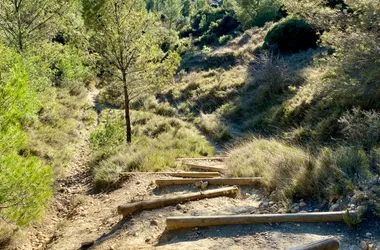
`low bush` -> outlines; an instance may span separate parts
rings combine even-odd
[[[261,139],[252,139],[232,149],[229,153],[227,161],[229,171],[228,174],[232,176],[260,176],[264,178],[264,185],[269,194],[274,190],[279,200],[290,202],[296,198],[314,198],[323,199],[335,195],[352,194],[356,187],[355,186],[362,180],[371,176],[369,169],[370,164],[368,158],[363,150],[355,148],[345,147],[341,147],[335,150],[324,148],[320,150],[317,156],[312,155],[301,148],[288,145],[281,141]]]
[[[376,145],[380,144],[380,113],[374,110],[366,111],[359,108],[353,108],[352,111],[345,112],[338,120],[342,130],[341,130],[346,140],[351,144],[356,145],[363,146],[369,151]]]
[[[264,177],[264,184],[268,190],[282,189],[287,187],[292,186],[293,178],[301,171],[308,167],[308,165],[313,164],[309,155],[299,148],[289,146],[276,140],[254,139],[237,147],[230,151],[227,162],[229,175],[234,176],[242,176],[246,177],[253,176],[259,176]]]
[[[31,87],[29,79],[29,74],[26,69],[21,56],[14,51],[5,48],[0,45],[0,53],[4,56],[0,63],[0,70],[1,74],[0,83],[0,191],[0,218],[7,222],[11,222],[18,225],[26,225],[38,218],[42,213],[46,207],[51,195],[51,187],[53,178],[51,168],[45,164],[42,160],[29,154],[27,148],[28,135],[24,130],[28,126],[36,121],[39,105],[37,95]],[[0,232],[0,238],[2,234],[7,232]]]
[[[223,123],[218,116],[214,115],[206,115],[202,113],[201,114],[199,118],[196,122],[195,122],[202,132],[204,133],[214,141],[220,143],[224,143],[232,139],[232,136],[228,129],[228,127],[224,124]]]
[[[231,38],[238,36],[238,28],[240,24],[233,16],[233,11],[217,8],[215,9],[211,8],[200,12],[195,15],[190,27],[186,29],[181,30],[180,37],[188,37],[191,33],[194,40],[194,45],[198,46],[202,48],[207,45],[218,45],[220,38],[224,36],[222,40],[226,41]]]
[[[254,0],[229,0],[224,3],[225,8],[233,8],[236,17],[242,25],[242,28],[246,30],[252,27],[257,26],[262,27],[268,22],[274,21],[280,18],[281,14],[280,10],[281,8],[281,2],[277,0],[260,0],[262,1]]]
[[[293,17],[289,17],[280,22],[272,27],[268,32],[265,38],[264,47],[265,48],[271,49],[276,51],[277,50],[283,53],[293,53],[311,48],[316,48],[319,37],[314,29],[308,24],[303,20],[297,19]]]
[[[192,125],[184,122],[176,118],[170,118],[143,111],[133,111],[131,115],[132,119],[132,124],[133,142],[130,146],[125,144],[125,130],[122,111],[114,110],[102,111],[102,123],[91,135],[90,140],[93,151],[90,164],[93,169],[95,188],[99,190],[115,187],[119,178],[119,173],[127,171],[161,171],[171,167],[177,167],[175,163],[175,158],[182,157],[213,156],[214,150]]]

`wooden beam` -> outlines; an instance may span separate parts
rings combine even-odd
[[[177,217],[168,217],[166,221],[168,231],[186,228],[215,226],[248,224],[269,223],[299,222],[307,222],[311,223],[316,222],[343,222],[343,216],[347,211],[340,211],[338,212],[296,213],[297,214],[271,214],[249,215],[241,215],[219,216],[199,216]],[[352,216],[356,216],[356,212],[351,210],[350,215]]]
[[[183,161],[198,160],[203,160],[218,161],[222,161],[226,159],[228,157],[205,157],[201,158],[176,158],[177,161]]]
[[[187,194],[184,194],[172,197],[155,199],[138,202],[133,203],[119,206],[117,210],[120,215],[126,216],[130,214],[135,212],[157,208],[164,206],[174,205],[185,202],[214,197],[223,196],[236,197],[238,193],[239,189],[236,187],[227,187],[223,188],[199,192],[195,192]]]
[[[286,249],[289,250],[339,250],[340,248],[340,242],[335,238],[327,238],[329,239],[325,239],[317,241],[302,245]]]
[[[150,174],[169,175],[175,177],[194,178],[207,178],[220,177],[220,173],[218,172],[123,172],[119,174],[121,177],[138,174]]]
[[[227,169],[221,165],[214,166],[210,166],[201,164],[189,163],[183,163],[193,169],[199,169],[209,171],[213,171],[222,173]]]
[[[249,177],[247,178],[198,178],[176,179],[158,179],[155,181],[156,185],[160,186],[179,185],[185,185],[194,184],[199,181],[206,182],[207,182],[211,185],[256,185],[260,183],[261,183],[262,179],[261,177]]]

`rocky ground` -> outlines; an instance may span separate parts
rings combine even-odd
[[[122,204],[157,197],[162,197],[196,191],[197,187],[189,186],[172,187],[160,189],[151,184],[155,179],[162,176],[153,174],[149,175],[136,174],[128,179],[124,184],[122,188],[106,194],[86,195],[75,209],[56,232],[54,238],[46,245],[46,249],[80,249],[83,245],[90,244],[89,249],[100,249],[104,250],[117,249],[149,249],[153,248],[162,249],[282,249],[304,243],[329,237],[336,237],[341,241],[342,249],[363,249],[359,244],[366,245],[367,249],[380,249],[380,228],[379,221],[365,221],[354,230],[341,223],[294,224],[296,223],[238,226],[232,226],[201,228],[171,232],[165,232],[165,217],[170,216],[190,215],[195,216],[206,215],[266,213],[266,206],[278,206],[262,196],[260,190],[253,188],[242,188],[240,197],[234,198],[221,197],[197,201],[138,213],[123,220],[116,212],[116,207]],[[208,188],[216,188],[212,186]]]
[[[171,232],[166,231],[165,218],[170,216],[193,215],[191,216],[212,215],[278,213],[290,213],[321,211],[325,210],[356,209],[359,204],[354,201],[355,197],[349,197],[345,200],[332,199],[321,206],[310,201],[300,200],[288,208],[265,196],[258,187],[244,187],[240,189],[240,195],[236,198],[221,197],[190,202],[137,213],[124,219],[117,212],[117,206],[131,202],[198,191],[197,187],[191,185],[161,188],[155,187],[154,180],[163,176],[159,174],[151,174],[137,173],[125,179],[119,189],[106,193],[93,193],[91,186],[91,175],[87,164],[88,148],[88,136],[91,130],[84,130],[82,142],[78,149],[77,161],[69,171],[67,177],[58,181],[55,196],[47,215],[44,220],[34,226],[28,233],[20,234],[20,239],[11,249],[60,249],[64,250],[81,249],[97,249],[101,250],[122,249],[275,249],[285,249],[292,246],[330,237],[335,237],[339,239],[342,245],[341,249],[380,249],[380,222],[377,218],[361,222],[356,228],[350,228],[342,223],[324,223],[302,224],[295,223],[248,225],[201,228]],[[198,163],[221,166],[220,162],[210,161],[197,162]],[[211,189],[218,187],[206,185],[202,188]]]

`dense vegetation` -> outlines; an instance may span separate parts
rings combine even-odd
[[[64,1],[42,0],[2,0],[0,4],[0,143],[0,246],[8,240],[14,226],[28,225],[42,215],[51,197],[55,180],[64,177],[67,168],[73,165],[78,154],[78,144],[83,136],[82,130],[97,124],[90,136],[90,166],[97,191],[117,187],[119,174],[124,171],[158,171],[176,166],[175,157],[209,156],[215,154],[212,142],[227,151],[230,176],[264,176],[266,192],[287,204],[300,198],[321,200],[344,195],[359,197],[373,187],[373,181],[380,173],[380,52],[378,43],[380,39],[380,4],[375,0],[338,1],[316,0],[263,0],[192,1],[188,0],[80,0]],[[97,116],[87,95],[95,87],[101,90],[97,100],[101,108]],[[379,195],[375,189],[366,202],[373,207],[380,207]]]

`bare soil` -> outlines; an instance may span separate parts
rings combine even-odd
[[[268,203],[269,199],[265,197],[260,189],[253,187],[242,187],[238,198],[221,197],[190,202],[137,213],[131,216],[124,218],[117,214],[117,206],[131,202],[192,192],[199,190],[191,185],[160,188],[155,187],[154,180],[163,176],[159,174],[149,174],[137,173],[127,178],[119,189],[106,193],[94,193],[91,184],[91,172],[87,163],[89,148],[88,136],[91,130],[83,130],[82,141],[78,149],[78,157],[76,162],[68,172],[67,177],[58,181],[54,199],[44,220],[34,225],[27,233],[21,234],[18,244],[10,249],[55,249],[59,250],[88,249],[110,250],[115,249],[246,249],[285,249],[289,247],[329,237],[336,237],[341,241],[342,249],[360,249],[360,241],[364,240],[368,244],[374,244],[373,249],[380,249],[380,222],[374,220],[361,223],[357,228],[351,229],[342,223],[328,223],[296,224],[292,223],[231,226],[200,228],[171,232],[165,232],[165,218],[171,216],[190,215],[194,216],[209,215],[227,215],[275,212],[282,205],[272,203],[272,209],[263,210],[263,203]],[[203,164],[220,165],[218,161],[199,160],[194,162]],[[85,242],[92,243],[83,248]],[[208,189],[217,188],[209,185]],[[93,99],[95,92],[89,97]]]

